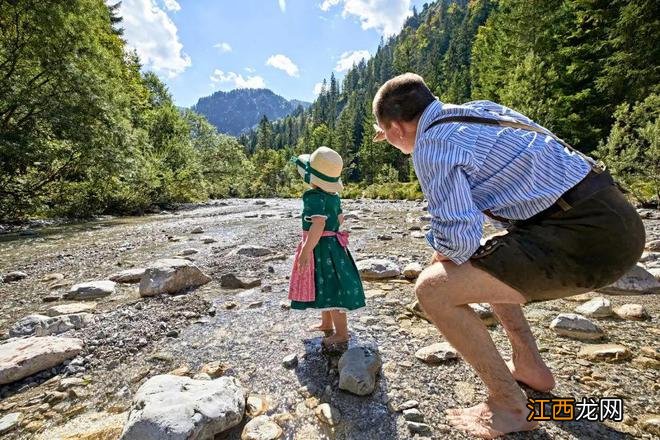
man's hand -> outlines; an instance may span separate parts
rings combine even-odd
[[[433,264],[437,262],[448,261],[450,261],[450,259],[436,251],[434,251],[434,252],[431,259],[429,264]]]

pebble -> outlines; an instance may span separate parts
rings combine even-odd
[[[316,416],[323,422],[331,426],[336,426],[340,423],[341,419],[341,414],[338,409],[332,407],[329,403],[324,403],[315,408],[315,412]]]
[[[298,359],[297,354],[289,354],[291,355],[287,355],[282,361],[282,365],[286,368],[289,369],[294,368],[296,367],[298,363]]]
[[[445,361],[455,359],[459,356],[457,352],[447,341],[442,343],[436,343],[420,349],[415,353],[415,357],[428,364],[439,364]]]

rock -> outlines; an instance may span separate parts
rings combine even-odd
[[[205,274],[193,263],[184,259],[164,259],[158,261],[153,265],[147,269],[140,283],[139,290],[140,296],[152,296],[164,293],[173,294],[191,288],[197,287],[206,284],[212,280],[209,276]]]
[[[14,429],[19,424],[23,417],[22,413],[17,412],[13,413],[7,414],[0,419],[0,436]]]
[[[654,240],[647,243],[645,248],[649,251],[654,252],[660,252],[660,240]]]
[[[254,418],[247,423],[242,431],[241,440],[272,440],[279,439],[283,434],[282,429],[266,415],[261,415]]]
[[[406,305],[406,309],[415,315],[427,321],[427,322],[431,322],[431,320],[430,319],[417,300],[415,300],[415,301],[407,306]]]
[[[647,346],[644,346],[639,349],[644,356],[658,360],[660,360],[660,354],[655,348]]]
[[[333,407],[329,403],[324,403],[315,408],[315,413],[319,420],[331,426],[336,426],[340,423],[341,419],[341,414],[339,410]]]
[[[202,227],[196,227],[190,232],[193,234],[200,234],[204,233],[204,231]]]
[[[596,344],[592,345],[586,345],[581,348],[578,353],[578,358],[586,359],[592,361],[602,361],[613,362],[625,360],[631,357],[630,351],[624,346],[617,344]]]
[[[656,359],[644,356],[639,356],[634,358],[632,362],[636,365],[642,368],[658,370],[660,369],[660,361]]]
[[[411,433],[416,434],[418,434],[422,436],[430,436],[432,432],[431,427],[428,425],[423,423],[413,422],[406,422],[407,426],[411,432]]]
[[[132,284],[140,282],[146,270],[145,268],[135,268],[122,271],[111,275],[109,278],[112,281],[118,283]]]
[[[642,320],[647,319],[648,315],[645,309],[642,305],[638,304],[624,304],[615,310],[616,315],[623,319],[630,320]]]
[[[617,295],[636,294],[647,294],[660,293],[660,282],[642,266],[636,265],[627,273],[623,277],[613,284],[597,290],[600,292]]]
[[[221,276],[220,282],[222,287],[231,289],[246,288],[253,288],[261,285],[261,280],[254,278],[238,278],[234,273],[229,273]]]
[[[473,310],[479,317],[486,326],[496,326],[499,322],[492,310],[490,305],[485,303],[481,304],[480,302],[475,304],[469,304]]]
[[[56,335],[72,329],[80,329],[86,326],[93,319],[93,315],[86,313],[74,314],[51,317],[43,315],[30,315],[17,322],[9,331],[10,337],[35,336],[42,337],[40,336]]]
[[[364,292],[365,294],[365,298],[369,299],[374,298],[383,297],[387,295],[387,292],[381,289],[369,289]]]
[[[423,268],[421,264],[412,262],[414,263],[410,263],[404,267],[403,272],[404,277],[408,279],[416,279],[423,270]]]
[[[415,357],[428,364],[439,364],[445,361],[458,358],[458,353],[447,341],[442,343],[436,343],[418,350],[415,354]]]
[[[206,364],[201,367],[200,373],[204,373],[209,375],[213,379],[223,376],[229,368],[229,366],[222,362],[218,361],[214,361]]]
[[[338,363],[339,375],[339,388],[361,396],[372,393],[376,384],[376,377],[382,365],[382,361],[379,355],[375,351],[362,347],[354,347],[346,351],[340,358]]]
[[[569,313],[561,314],[551,322],[550,328],[552,329],[559,335],[582,340],[597,340],[604,337],[604,333],[600,328],[584,317],[580,315]]]
[[[70,291],[63,295],[63,299],[78,300],[88,300],[102,298],[114,294],[115,292],[116,283],[108,280],[101,281],[94,281],[77,284],[71,287]]]
[[[423,423],[424,421],[424,417],[422,413],[416,408],[413,408],[409,409],[403,410],[403,414],[404,418],[406,421]]]
[[[382,279],[398,277],[401,273],[399,266],[395,263],[389,260],[381,259],[368,259],[357,262],[357,267],[362,278],[366,280]]]
[[[59,281],[64,279],[65,277],[63,274],[59,273],[51,273],[43,276],[40,281],[45,282]]]
[[[354,219],[352,220],[359,219],[359,217],[360,213],[357,211],[353,211],[344,214],[344,218],[345,220],[349,220]]]
[[[233,308],[239,307],[237,306],[239,305],[234,302],[226,302],[224,305],[225,309],[230,310],[235,309]]]
[[[290,354],[292,355],[288,355],[282,360],[282,364],[285,368],[289,369],[294,368],[296,367],[298,363],[298,359],[297,354]]]
[[[127,422],[120,440],[185,440],[208,439],[239,424],[242,420],[245,408],[245,393],[239,381],[232,377],[224,377],[214,380],[199,380],[169,375],[158,375],[147,380],[138,390],[134,398]]]
[[[6,274],[2,276],[2,280],[3,279],[5,283],[16,282],[14,281],[19,281],[28,277],[28,275],[24,272],[18,271],[14,271]]]
[[[586,302],[575,308],[575,312],[579,314],[591,317],[599,318],[600,317],[608,317],[613,314],[610,301],[608,299],[601,297],[596,297]]]
[[[269,255],[273,252],[269,249],[261,246],[253,245],[243,245],[236,249],[233,253],[235,255],[245,256],[254,258]]]
[[[83,342],[79,339],[47,336],[45,337],[33,337],[22,339],[15,339],[0,345],[0,385],[11,383],[41,371],[57,366],[66,360],[71,359],[78,355],[83,350]]]
[[[203,237],[205,238],[200,238],[200,241],[205,244],[211,244],[217,242],[217,240],[213,238],[209,237]]]
[[[639,418],[639,425],[643,430],[656,436],[660,436],[660,415],[654,414],[650,414],[648,415],[644,415]]]
[[[651,267],[653,268],[649,268],[648,271],[656,280],[660,281],[660,267]]]
[[[419,406],[419,402],[415,400],[409,400],[398,406],[398,411],[404,411],[408,409],[416,408]]]
[[[191,248],[190,248],[182,250],[179,254],[181,256],[187,256],[197,254],[199,251],[195,249]]]
[[[268,409],[266,402],[260,396],[254,396],[250,395],[247,400],[246,412],[249,417],[257,417],[265,413]]]
[[[63,304],[55,306],[50,307],[45,311],[45,315],[52,317],[57,316],[64,315],[77,314],[89,311],[95,309],[96,303],[91,302],[89,303],[73,303]]]
[[[258,308],[262,306],[263,306],[263,301],[254,301],[256,302],[252,302],[247,306],[249,309]]]
[[[387,234],[381,234],[377,236],[377,239],[383,241],[390,241],[394,238],[391,235]]]
[[[426,237],[426,234],[420,231],[415,231],[411,232],[411,237],[417,239],[422,239]]]
[[[201,373],[198,373],[193,376],[194,381],[195,380],[199,380],[208,381],[212,380],[212,379],[208,374],[199,372]]]

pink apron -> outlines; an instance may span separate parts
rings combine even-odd
[[[301,241],[297,247],[294,259],[292,272],[290,278],[288,299],[293,301],[304,302],[311,302],[315,301],[315,280],[314,276],[315,272],[314,258],[313,254],[307,266],[303,268],[299,268],[298,262],[300,257],[301,252],[308,235],[308,231],[303,231],[303,235]],[[339,243],[345,250],[348,245],[349,232],[344,231],[336,232],[330,231],[324,231],[321,237],[327,237],[336,236]]]

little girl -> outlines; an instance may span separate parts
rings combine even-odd
[[[322,340],[327,345],[347,342],[349,338],[346,311],[355,310],[365,306],[363,286],[356,266],[348,248],[348,233],[338,231],[343,221],[340,198],[337,193],[343,188],[340,178],[343,162],[339,154],[330,148],[320,147],[310,155],[302,155],[294,159],[299,171],[305,182],[313,188],[303,194],[302,228],[303,237],[296,251],[289,287],[289,297],[292,309],[303,310],[309,308],[322,309],[321,324],[309,329],[313,331],[335,332]]]

